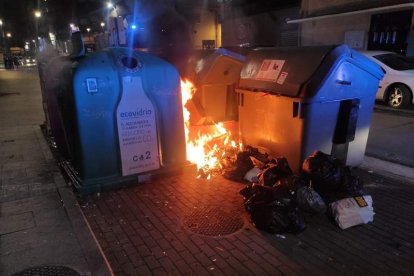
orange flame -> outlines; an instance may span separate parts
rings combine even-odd
[[[231,148],[238,151],[241,146],[242,145],[231,139],[231,132],[224,127],[222,123],[218,123],[211,126],[211,131],[207,134],[202,134],[198,133],[194,139],[190,139],[190,134],[191,130],[190,123],[190,113],[186,106],[187,102],[192,98],[196,90],[193,84],[188,80],[181,80],[181,87],[183,111],[184,118],[186,142],[187,160],[197,165],[198,171],[202,170],[208,180],[211,178],[211,173],[216,170],[223,168],[220,162],[226,153],[226,148]]]

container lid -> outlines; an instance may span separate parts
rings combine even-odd
[[[240,73],[243,63],[246,59],[246,57],[237,53],[228,50],[223,48],[218,48],[213,53],[198,61],[195,71],[196,73],[194,80],[196,85],[215,84],[235,84],[239,81]]]
[[[278,48],[259,48],[250,52],[242,69],[239,87],[243,89],[265,92],[292,97],[308,98],[314,96],[323,82],[336,66],[340,62],[346,60],[359,67],[378,78],[382,80],[383,73],[378,65],[363,56],[345,45],[337,46],[320,46],[300,47]]]

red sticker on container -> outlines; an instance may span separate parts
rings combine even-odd
[[[277,83],[282,85],[285,81],[288,75],[288,72],[281,72],[279,78],[277,79]]]
[[[269,60],[265,59],[267,60],[263,60],[262,65],[261,63],[260,69],[255,78],[258,80],[269,81],[276,82],[280,73],[285,62],[285,60]]]

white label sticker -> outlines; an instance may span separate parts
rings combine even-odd
[[[262,63],[259,71],[256,76],[256,79],[261,80],[277,82],[276,81],[280,73],[285,62],[285,60],[271,60],[265,59]]]
[[[281,72],[279,78],[277,79],[277,83],[282,85],[285,81],[286,77],[288,76],[288,72]]]
[[[94,93],[98,92],[98,90],[97,79],[95,78],[88,78],[86,79],[87,89],[88,93]]]
[[[122,97],[117,109],[117,117],[118,133],[122,166],[122,173],[124,176],[154,170],[160,168],[158,145],[155,110],[153,105],[146,95],[142,86],[142,81],[140,77],[123,77],[122,82],[123,90]]]

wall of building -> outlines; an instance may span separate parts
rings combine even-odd
[[[222,37],[224,46],[297,46],[298,42],[298,26],[296,25],[286,24],[286,19],[297,16],[299,11],[299,7],[293,8],[245,16],[235,9],[227,11],[222,24]]]
[[[199,22],[193,23],[192,37],[195,49],[202,49],[202,40],[214,40],[216,44],[216,48],[221,46],[220,30],[221,26],[218,23],[216,19],[216,12],[213,10],[199,10],[198,13],[200,18]]]
[[[300,28],[301,30],[301,37],[300,44],[303,46],[341,44],[347,42],[347,44],[351,44],[350,41],[355,43],[350,46],[357,49],[365,49],[367,44],[368,34],[370,26],[370,16],[365,14],[360,15],[344,16],[333,18],[324,19],[307,22],[302,23]],[[360,36],[354,39],[349,39],[345,42],[345,36],[349,37],[360,32],[362,33],[362,44],[356,42],[360,42],[354,40],[360,40]]]
[[[366,50],[368,45],[369,33],[372,15],[397,11],[398,9],[387,10],[348,15],[342,15],[334,17],[322,19],[318,19],[311,21],[300,23],[300,45],[304,46],[317,45],[328,45],[345,43],[354,48],[360,50]],[[333,14],[347,11],[351,8],[358,8],[363,9],[368,7],[389,6],[400,4],[410,3],[413,1],[397,0],[380,0],[376,1],[366,0],[303,0],[301,7],[302,15],[311,17],[326,14]],[[408,56],[414,56],[414,20],[411,25],[410,32],[407,36],[407,40],[408,44],[406,54]],[[399,10],[406,10],[411,8],[407,7]]]
[[[314,14],[315,13],[324,10],[333,9],[336,7],[347,5],[351,6],[366,2],[366,0],[302,0],[302,11],[304,15]],[[369,0],[367,1],[371,1],[373,0]]]

